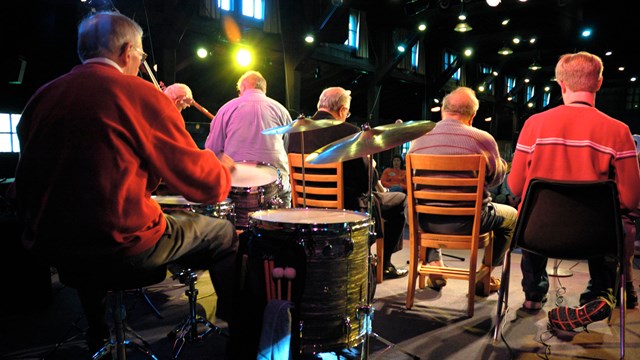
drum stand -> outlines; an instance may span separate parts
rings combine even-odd
[[[364,360],[369,359],[369,350],[371,337],[383,343],[388,346],[381,352],[385,352],[393,348],[398,350],[415,360],[420,360],[420,357],[411,353],[399,346],[373,332],[372,325],[372,320],[375,309],[372,304],[373,302],[373,294],[369,294],[367,290],[367,304],[359,309],[359,312],[363,313],[365,317],[364,325],[366,330],[366,335],[362,345],[361,359]],[[368,211],[370,223],[370,236],[374,239],[376,238],[373,214],[373,195],[372,191],[373,187],[373,160],[372,155],[369,155],[369,171],[368,206]],[[369,282],[376,281],[372,273],[371,256],[368,256],[368,286],[373,286]],[[383,261],[383,259],[379,259],[379,261]]]
[[[178,278],[182,284],[188,285],[188,289],[185,292],[189,301],[189,315],[166,336],[173,340],[172,353],[172,359],[177,359],[186,341],[190,342],[202,340],[213,332],[223,335],[222,330],[202,316],[196,314],[196,307],[198,291],[195,287],[197,276],[195,272],[189,269],[182,269],[174,275],[174,278]],[[199,333],[198,328],[198,324],[203,324],[207,328],[203,333]]]

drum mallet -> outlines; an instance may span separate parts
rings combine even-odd
[[[291,301],[291,297],[292,281],[296,276],[296,272],[295,268],[290,267],[286,267],[284,271],[284,276],[287,280],[287,301]]]
[[[284,269],[280,267],[273,268],[272,275],[276,282],[277,286],[276,294],[275,299],[280,300],[282,299],[281,280],[284,275]]]

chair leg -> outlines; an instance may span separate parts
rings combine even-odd
[[[510,271],[511,261],[510,263],[511,250],[507,249],[504,259],[503,264],[500,288],[498,293],[498,297],[497,310],[494,330],[493,339],[493,345],[497,344],[501,330],[502,323],[508,307],[508,298],[510,275]]]
[[[413,305],[414,301],[416,282],[417,278],[419,275],[418,269],[419,265],[418,252],[418,245],[413,244],[413,240],[410,248],[409,269],[407,290],[406,301],[406,309],[411,309]]]
[[[377,269],[376,280],[378,284],[379,284],[383,282],[384,272],[384,238],[377,238],[376,241],[376,248],[377,262],[376,271]]]
[[[624,359],[625,355],[625,346],[626,308],[626,281],[624,271],[624,264],[620,266],[620,275],[619,277],[620,281],[620,285],[619,289],[620,293],[620,302],[619,306],[620,318],[619,323],[620,321],[620,359]]]

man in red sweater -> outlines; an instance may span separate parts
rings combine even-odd
[[[519,137],[508,180],[509,187],[516,196],[523,197],[531,179],[538,177],[556,180],[583,180],[587,181],[612,179],[616,181],[623,213],[636,209],[640,200],[640,173],[634,143],[629,127],[625,124],[606,115],[595,108],[595,95],[602,83],[603,64],[601,58],[586,52],[562,55],[556,66],[556,79],[561,88],[564,105],[532,116],[525,122]],[[616,264],[604,259],[590,259],[589,266],[591,279],[586,291],[580,297],[581,307],[548,312],[551,324],[564,319],[556,319],[554,314],[564,313],[570,315],[569,319],[577,328],[608,317],[616,300],[613,292],[615,281]],[[548,275],[546,271],[547,258],[523,251],[521,266],[523,277],[522,283],[526,300],[522,307],[531,310],[541,309],[549,288]]]
[[[229,321],[232,302],[233,276],[238,243],[234,225],[230,221],[184,211],[166,215],[150,196],[161,180],[190,201],[211,204],[225,200],[230,189],[234,160],[226,157],[217,158],[212,151],[199,149],[185,127],[180,113],[168,97],[150,83],[135,75],[147,56],[142,49],[142,28],[132,20],[115,12],[98,12],[84,19],[78,29],[78,54],[82,64],[40,88],[28,102],[17,129],[21,147],[21,154],[14,183],[19,213],[25,225],[24,245],[55,267],[65,267],[90,274],[94,268],[127,273],[175,262],[195,270],[208,270],[218,296],[217,317]],[[92,351],[102,346],[102,339],[109,337],[101,306],[105,293],[79,292],[89,324],[88,341]]]

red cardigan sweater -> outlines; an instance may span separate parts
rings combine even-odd
[[[166,225],[161,208],[150,196],[162,179],[173,189],[192,202],[216,203],[225,199],[231,187],[231,175],[211,151],[199,149],[185,128],[183,118],[168,97],[150,83],[138,77],[123,74],[114,67],[103,63],[90,63],[76,66],[68,73],[40,88],[27,104],[17,130],[21,146],[21,156],[17,170],[15,184],[19,210],[27,225],[25,243],[52,258],[78,257],[106,259],[138,254],[155,244],[165,230]]]
[[[621,208],[632,210],[637,208],[640,200],[640,172],[633,139],[629,127],[625,124],[612,118],[592,107],[578,107],[562,105],[547,111],[531,116],[525,123],[519,136],[508,180],[509,187],[515,195],[523,197],[531,179],[537,177],[558,180],[601,180],[612,179],[616,181],[619,192]]]

